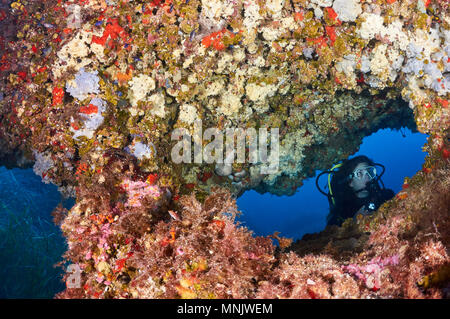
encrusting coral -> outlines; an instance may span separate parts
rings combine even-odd
[[[195,0],[110,1],[96,0],[2,1],[0,8],[0,72],[0,163],[10,166],[31,167],[47,182],[54,183],[64,195],[76,197],[76,205],[69,211],[57,207],[55,217],[68,241],[67,260],[82,267],[81,288],[68,288],[57,297],[112,298],[430,298],[449,297],[449,161],[450,19],[447,0],[400,1],[286,0],[211,1]],[[293,194],[306,178],[355,152],[363,137],[383,127],[399,128],[404,125],[430,135],[426,148],[428,155],[422,171],[405,181],[404,189],[371,216],[307,236],[295,244],[275,234],[270,238],[257,237],[234,221],[237,210],[233,198],[248,189],[277,194]],[[192,162],[175,165],[170,156],[174,144],[169,135],[177,128],[194,134],[198,118],[204,128],[279,128],[279,172],[263,175],[261,162],[226,165]],[[273,245],[272,239],[279,240],[279,249]]]

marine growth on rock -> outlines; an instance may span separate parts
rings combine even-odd
[[[0,6],[0,130],[0,163],[9,167],[31,167],[45,182],[56,184],[64,195],[77,198],[73,209],[54,211],[69,246],[64,258],[82,270],[78,287],[70,286],[56,297],[60,298],[448,298],[450,177],[449,168],[450,17],[447,0],[369,0],[365,1],[273,0],[160,0],[144,1],[110,0],[3,1]],[[255,237],[250,230],[237,223],[235,197],[249,189],[281,195],[290,195],[319,169],[324,170],[355,152],[365,136],[383,127],[397,128],[406,125],[430,136],[424,148],[429,153],[421,171],[405,182],[406,188],[373,215],[332,227],[294,243],[276,234],[271,237]],[[277,170],[268,174],[260,151],[256,160],[233,161],[235,154],[211,152],[222,160],[231,158],[230,163],[195,161],[195,155],[208,149],[213,136],[226,136],[227,129],[245,133],[268,131],[267,148],[273,150],[275,127],[279,135]],[[172,149],[189,134],[189,149],[195,154],[189,162],[174,163]],[[170,136],[176,131],[184,133],[174,140]],[[280,242],[277,250],[271,240]]]

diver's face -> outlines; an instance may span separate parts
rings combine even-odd
[[[356,192],[358,191],[365,188],[367,184],[371,179],[368,175],[369,174],[363,174],[362,178],[357,178],[353,177],[349,185],[355,193],[358,198],[363,198],[367,197],[370,193],[366,190],[362,190],[364,191]],[[365,163],[359,163],[355,168],[353,172],[363,169],[369,166],[369,164]]]

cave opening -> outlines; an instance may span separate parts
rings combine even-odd
[[[305,234],[318,233],[326,228],[326,218],[329,212],[328,199],[317,190],[315,181],[320,171],[316,170],[315,176],[304,180],[302,186],[296,190],[295,194],[281,196],[268,193],[261,194],[254,190],[249,190],[243,193],[237,200],[238,209],[243,213],[237,219],[242,225],[252,230],[256,236],[266,236],[280,231],[280,236],[291,238],[295,241],[301,239]],[[376,162],[384,165],[386,170],[382,178],[385,187],[391,189],[396,193],[401,190],[405,177],[412,177],[422,166],[426,153],[422,151],[422,147],[426,141],[428,135],[412,131],[405,127],[398,129],[380,129],[374,133],[364,138],[358,151],[349,157],[350,158],[360,155],[365,155]],[[319,186],[323,187],[326,182],[325,176]]]
[[[62,261],[62,256],[67,249],[66,241],[59,227],[53,223],[51,213],[59,203],[69,210],[76,201],[72,198],[64,199],[55,185],[43,183],[41,177],[36,175],[31,168],[8,168],[0,165],[0,283],[0,298],[53,298],[56,293],[61,291],[66,287],[62,281],[63,267],[54,267],[57,263]]]

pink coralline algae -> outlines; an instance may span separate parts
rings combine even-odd
[[[394,265],[398,265],[399,261],[398,254],[393,256],[384,258],[376,257],[363,266],[355,264],[351,264],[342,267],[343,270],[353,275],[360,280],[364,282],[367,287],[375,292],[379,290],[381,285],[381,280],[380,278],[382,270],[387,266]]]
[[[57,298],[444,298],[449,286],[450,215],[449,109],[450,27],[447,1],[340,0],[330,1],[219,1],[180,0],[126,1],[21,0],[0,2],[0,84],[0,163],[9,167],[30,167],[46,181],[58,185],[62,193],[76,198],[76,204],[69,210],[58,207],[53,214],[69,244],[64,260],[82,268],[81,287],[64,289]],[[405,182],[403,190],[374,213],[306,237],[295,244],[277,232],[267,237],[258,237],[234,220],[238,213],[235,196],[251,189],[280,195],[293,194],[317,170],[325,170],[356,152],[363,138],[382,128],[397,128],[405,126],[430,135],[424,150],[428,153],[423,168]],[[202,128],[228,129],[279,128],[279,172],[265,175],[261,163],[236,163],[222,167],[216,163],[175,163],[171,157],[173,131],[181,130],[192,135],[197,117],[202,120]]]
[[[138,181],[124,180],[121,185],[128,195],[128,200],[125,206],[134,207],[139,207],[142,205],[141,202],[142,199],[147,197],[154,201],[158,200],[161,195],[159,188],[155,185],[150,185],[144,181]]]

